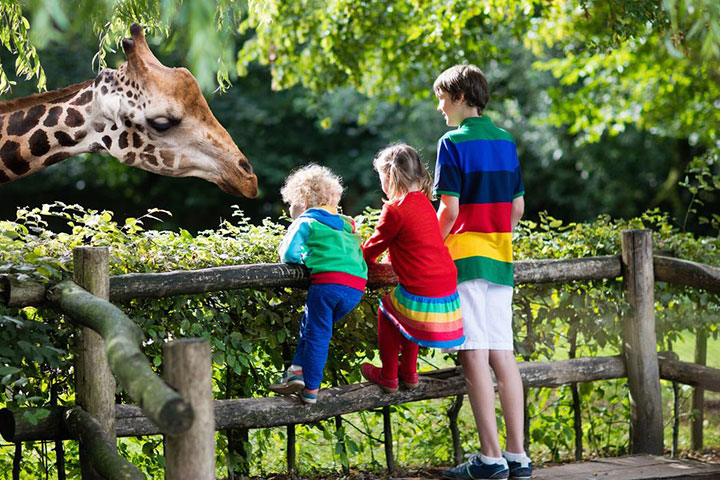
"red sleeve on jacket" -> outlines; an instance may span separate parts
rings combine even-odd
[[[389,205],[385,205],[381,213],[379,220],[373,233],[363,246],[363,254],[365,261],[369,264],[374,263],[379,256],[388,248],[399,231],[401,223],[397,217],[398,213]]]

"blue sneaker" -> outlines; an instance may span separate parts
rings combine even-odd
[[[475,454],[470,457],[469,461],[443,471],[441,479],[460,479],[469,480],[492,479],[504,479],[509,477],[509,468],[505,462],[493,464],[487,464],[482,461],[479,454]]]
[[[529,457],[523,454],[523,458],[519,461],[510,460],[508,452],[502,451],[503,458],[506,459],[509,469],[509,478],[517,480],[530,480],[532,477],[532,463]]]
[[[286,395],[297,393],[305,387],[304,379],[302,374],[302,370],[292,368],[292,365],[280,378],[277,383],[273,384],[268,387],[271,391],[281,394]]]

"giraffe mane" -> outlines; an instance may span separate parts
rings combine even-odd
[[[91,79],[84,82],[75,84],[62,88],[21,98],[0,102],[0,114],[5,114],[19,110],[29,108],[38,104],[44,103],[63,98],[89,86],[95,80]]]

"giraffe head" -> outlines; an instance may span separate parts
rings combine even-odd
[[[245,155],[241,152],[226,130],[213,115],[194,78],[186,68],[169,68],[160,63],[148,47],[141,27],[134,23],[130,29],[131,38],[124,39],[122,43],[127,59],[117,70],[103,70],[94,81],[93,110],[102,117],[93,119],[94,133],[102,134],[103,144],[98,144],[96,150],[106,150],[124,163],[163,175],[177,177],[196,176],[217,184],[224,192],[254,198],[257,194],[257,178]],[[112,125],[109,132],[104,132],[106,124]]]

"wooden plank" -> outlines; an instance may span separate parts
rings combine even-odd
[[[598,459],[589,462],[534,469],[533,479],[574,480],[595,479],[622,480],[703,478],[720,478],[720,465],[708,464],[689,459],[681,460],[649,455],[635,455],[626,457]]]

